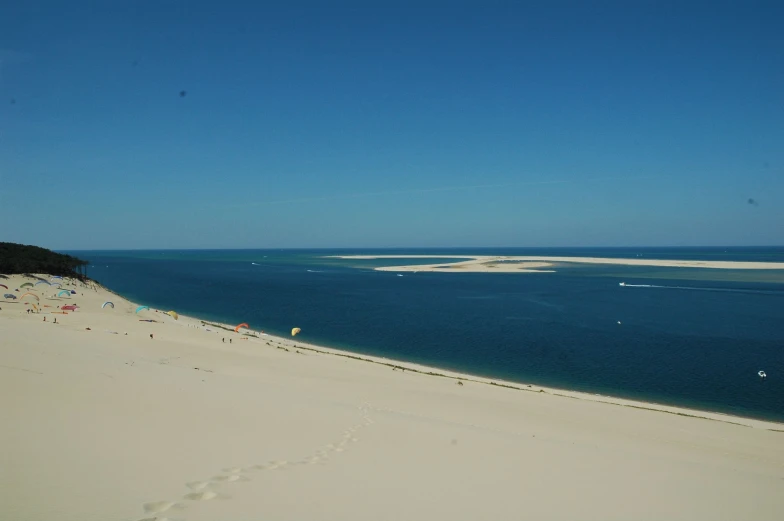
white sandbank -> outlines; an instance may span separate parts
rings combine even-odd
[[[160,519],[208,520],[397,519],[466,520],[491,519],[694,520],[779,519],[784,508],[784,425],[774,423],[545,388],[489,380],[294,342],[307,337],[307,324],[297,339],[250,338],[182,316],[176,321],[155,311],[134,312],[136,305],[105,290],[77,288],[77,295],[57,299],[49,286],[38,285],[42,314],[26,314],[24,303],[0,301],[0,400],[4,418],[0,430],[0,519],[27,521],[84,521]],[[78,311],[64,315],[51,313],[64,303],[78,303]],[[15,275],[0,282],[15,290],[25,279]],[[116,306],[100,309],[106,299]]]
[[[722,269],[745,270],[784,270],[784,263],[778,262],[701,261],[687,260],[637,259],[584,257],[532,256],[497,256],[437,255],[349,255],[347,256],[333,256],[333,258],[360,260],[387,259],[426,259],[430,258],[449,259],[469,259],[464,261],[444,262],[435,264],[390,266],[376,267],[377,271],[413,272],[411,271],[463,273],[478,272],[512,273],[517,272],[549,272],[556,271],[551,269],[545,270],[539,269],[553,267],[557,264],[600,264],[611,265]]]

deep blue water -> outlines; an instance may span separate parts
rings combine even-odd
[[[407,273],[401,278],[394,273],[372,271],[373,266],[393,264],[397,261],[329,259],[323,255],[374,253],[363,251],[222,250],[198,251],[69,252],[90,261],[89,275],[136,302],[227,323],[248,322],[253,329],[284,335],[294,326],[303,328],[302,341],[505,379],[784,421],[784,273],[601,266],[563,267],[556,273],[529,274]],[[784,261],[784,248],[596,249],[413,250],[376,252],[452,255],[475,253],[515,255],[534,254],[759,261]],[[619,287],[619,282],[660,287]],[[761,368],[769,374],[765,382],[756,375]]]

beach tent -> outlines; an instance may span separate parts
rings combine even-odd
[[[39,297],[33,293],[29,292],[26,293],[20,296],[20,299],[24,299],[27,296],[32,296],[36,301],[40,301]]]
[[[291,331],[291,336],[295,336],[301,332],[301,329],[297,327],[298,328],[293,328]]]
[[[71,294],[70,291],[66,290],[62,290],[57,293],[58,298],[64,294],[68,296],[72,295]]]
[[[113,308],[115,307],[113,303],[109,301],[107,301],[100,307],[104,308],[108,305],[109,305]]]
[[[31,284],[33,283],[27,282],[20,285],[20,288],[28,287],[32,287],[35,285]]]
[[[238,325],[237,325],[234,330],[236,332],[238,332],[240,328],[244,327],[249,329],[249,325],[246,323],[242,323]]]
[[[139,306],[135,311],[135,313],[137,313],[142,310],[145,309],[149,310],[149,307],[147,306]]]
[[[172,310],[169,311],[164,314],[166,314],[172,317],[176,320],[178,320],[179,316],[178,313]]]
[[[9,293],[5,293],[7,294],[4,294],[4,298],[9,299],[14,299],[18,298],[14,295]]]

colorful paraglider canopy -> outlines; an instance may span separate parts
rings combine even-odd
[[[64,294],[68,296],[72,295],[71,294],[70,291],[66,290],[62,290],[57,293],[58,298]]]
[[[179,316],[178,313],[172,310],[169,311],[164,314],[166,314],[172,317],[176,320],[178,320]]]
[[[234,328],[235,333],[236,332],[238,332],[240,328],[244,327],[249,329],[249,325],[246,323],[242,323],[238,325]]]
[[[9,289],[8,286],[4,285],[5,284],[0,284],[0,286],[1,286],[6,289]]]
[[[4,294],[4,298],[16,299],[17,297],[14,295],[9,293],[5,293],[7,294]]]
[[[31,284],[33,283],[27,282],[20,285],[20,288],[28,287],[32,287],[35,285]]]
[[[135,313],[137,313],[142,310],[145,309],[149,310],[150,308],[147,306],[139,306],[135,311]]]
[[[47,281],[39,281],[35,283],[35,287],[36,286],[39,284],[43,284],[52,285]]]
[[[39,297],[33,293],[29,292],[26,293],[20,296],[20,299],[22,299],[29,295],[36,299],[36,301],[40,301]]]
[[[297,327],[298,328],[293,328],[291,331],[291,336],[295,336],[301,332],[301,329]]]
[[[104,308],[108,305],[109,305],[113,308],[115,307],[113,303],[109,301],[107,301],[100,307]]]

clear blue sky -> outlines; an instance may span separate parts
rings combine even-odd
[[[0,239],[57,248],[170,248],[283,247],[739,245],[782,245],[784,238],[784,10],[783,2],[599,1],[473,2],[473,6],[408,2],[323,2],[282,8],[283,3],[115,0],[56,2],[4,2],[0,10]]]

